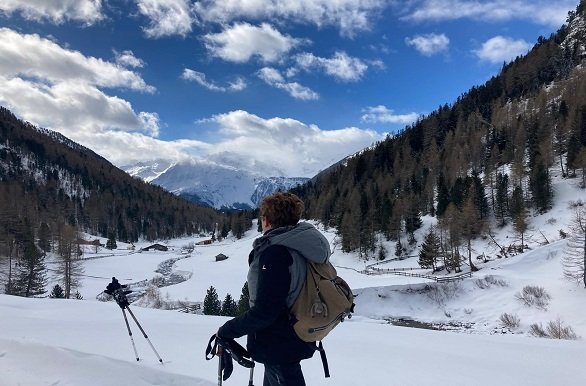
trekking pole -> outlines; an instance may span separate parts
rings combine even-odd
[[[254,370],[254,366],[250,368],[250,374],[248,386],[254,386],[253,381]]]
[[[145,338],[156,355],[160,363],[163,363],[163,361],[148,337],[146,333],[136,318],[131,310],[127,304],[126,308],[143,334],[144,338]]]
[[[218,357],[218,386],[222,386],[222,380],[223,362],[223,357],[222,353],[223,349],[221,345],[220,347],[219,344],[217,348],[216,354]]]
[[[124,318],[132,344],[134,350],[135,356],[137,361],[139,361],[139,357],[137,351],[130,327],[128,321],[124,308],[122,308],[122,311]]]

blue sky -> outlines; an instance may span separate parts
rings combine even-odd
[[[311,176],[332,163],[367,146],[437,108],[498,73],[503,63],[529,51],[539,36],[548,36],[564,24],[568,11],[575,10],[578,0],[500,0],[478,1],[452,0],[201,0],[0,0],[0,104],[32,123],[58,131],[92,149],[119,166],[137,161],[192,158],[257,167],[270,164],[286,175]]]

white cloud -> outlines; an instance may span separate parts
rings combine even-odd
[[[303,86],[296,82],[287,82],[278,70],[269,67],[265,67],[258,71],[259,79],[261,79],[271,86],[286,91],[294,98],[304,100],[315,100],[319,99],[319,94],[307,87]]]
[[[122,52],[115,51],[114,49],[114,53],[116,58],[116,63],[121,66],[124,67],[140,68],[144,67],[144,61],[141,59],[136,57],[131,50],[126,50]]]
[[[138,161],[151,161],[155,159],[181,160],[189,158],[189,153],[201,153],[210,146],[208,144],[190,140],[165,141],[140,133],[120,131],[109,131],[92,133],[84,131],[77,134],[75,140],[79,143],[83,144],[97,153],[104,157],[118,166],[132,164]]]
[[[50,85],[17,77],[8,78],[0,75],[0,103],[6,106],[24,119],[41,126],[56,129],[75,140],[78,133],[85,131],[93,133],[112,129],[158,133],[152,124],[156,123],[151,119],[146,126],[144,121],[148,116],[135,113],[129,102],[114,96],[107,95],[93,86],[79,81],[63,81]]]
[[[0,28],[0,75],[11,77],[21,76],[34,77],[50,82],[71,81],[80,81],[100,87],[118,87],[147,92],[155,92],[154,87],[147,85],[143,79],[136,73],[101,59],[93,57],[87,57],[77,51],[64,49],[57,44],[36,34],[28,35],[22,34],[6,28]]]
[[[140,161],[151,161],[155,159],[178,160],[193,158],[208,160],[239,162],[245,167],[253,168],[253,165],[271,165],[273,170],[280,170],[287,176],[312,177],[322,170],[349,155],[357,152],[384,138],[384,134],[355,127],[343,128],[335,130],[322,130],[316,125],[304,123],[294,119],[277,117],[266,119],[242,110],[238,110],[212,116],[199,122],[209,127],[214,134],[213,141],[206,142],[194,140],[183,139],[164,141],[141,134],[121,131],[112,131],[92,133],[85,131],[79,133],[76,140],[83,144],[91,144],[91,149],[118,165],[126,165]]]
[[[576,0],[503,0],[481,1],[459,0],[423,0],[415,2],[415,10],[409,12],[405,19],[416,21],[436,21],[453,20],[463,18],[469,18],[487,21],[504,21],[516,19],[525,19],[541,24],[556,27],[562,25],[565,21],[568,11],[576,9]]]
[[[152,137],[158,137],[160,132],[159,130],[160,126],[160,122],[159,117],[157,113],[140,112],[138,116],[142,127],[145,132]]]
[[[532,46],[531,44],[523,40],[515,40],[508,37],[496,36],[483,43],[481,47],[473,52],[479,59],[495,63],[509,62],[518,56],[526,54]]]
[[[444,34],[435,34],[431,34],[421,35],[417,35],[413,37],[405,39],[406,44],[413,47],[424,56],[432,56],[438,53],[442,52],[447,51],[450,42],[448,37]]]
[[[367,107],[362,111],[366,113],[361,117],[362,122],[381,123],[408,124],[410,124],[416,121],[419,115],[413,112],[411,113],[401,115],[395,114],[394,111],[389,109],[383,105],[377,105],[379,106]]]
[[[147,37],[157,38],[167,36],[176,35],[185,36],[191,32],[193,20],[191,12],[189,0],[136,0],[140,14],[150,19],[150,23],[148,27],[143,28]]]
[[[85,56],[81,52],[65,49],[53,42],[35,35],[24,35],[3,27],[0,31],[0,103],[22,118],[34,124],[60,131],[65,135],[89,147],[94,141],[81,142],[81,139],[102,133],[126,131],[154,136],[159,135],[159,120],[157,114],[146,112],[135,112],[129,101],[105,93],[102,89],[121,88],[144,92],[154,92],[155,88],[149,85],[136,73],[118,65],[98,58]]]
[[[295,60],[298,66],[306,71],[310,71],[313,69],[319,69],[325,71],[325,73],[338,79],[344,81],[351,82],[360,80],[361,78],[368,68],[368,64],[357,58],[351,57],[344,52],[337,51],[332,58],[326,58],[318,57],[310,53],[304,53],[295,56]]]
[[[19,12],[25,19],[29,20],[42,21],[47,20],[55,24],[60,24],[69,20],[81,22],[87,25],[93,24],[103,19],[102,10],[102,0],[53,0],[49,1],[45,0],[0,0],[0,12],[8,14]]]
[[[208,154],[233,153],[262,162],[272,164],[286,173],[290,176],[313,176],[323,169],[351,154],[363,149],[375,142],[382,139],[383,135],[370,130],[363,130],[355,127],[343,128],[336,130],[321,130],[317,125],[309,125],[291,118],[277,118],[265,119],[245,111],[240,110],[214,116],[207,121],[217,124],[221,139],[207,149]]]
[[[319,27],[326,25],[336,26],[344,36],[353,36],[356,32],[370,29],[373,21],[388,4],[388,0],[272,0],[268,1],[252,0],[231,1],[227,0],[203,0],[195,3],[194,8],[200,19],[206,22],[230,22],[241,19],[266,20],[288,20],[301,23],[311,23]]]
[[[214,91],[224,92],[231,91],[241,91],[247,87],[246,81],[242,78],[238,77],[235,81],[229,82],[228,86],[219,86],[213,82],[207,80],[205,73],[200,72],[185,68],[181,76],[184,80],[194,81],[209,90]]]
[[[214,34],[208,34],[203,37],[206,47],[212,55],[227,61],[241,63],[249,61],[254,56],[258,56],[265,62],[274,62],[279,60],[288,52],[297,45],[301,44],[301,40],[284,35],[267,23],[262,23],[259,27],[246,23],[237,23],[232,26],[224,29],[222,32]]]

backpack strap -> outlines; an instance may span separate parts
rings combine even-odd
[[[326,378],[330,378],[329,368],[326,355],[325,349],[324,349],[322,341],[319,341],[318,345],[316,346],[316,350],[320,352],[320,356],[322,361],[322,363],[324,370],[324,374]]]

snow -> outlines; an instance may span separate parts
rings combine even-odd
[[[572,214],[571,203],[586,199],[586,191],[579,189],[574,181],[555,177],[556,203],[549,213],[532,217],[527,239],[528,251],[506,258],[496,258],[496,247],[489,238],[475,240],[473,262],[481,269],[471,278],[440,286],[430,280],[389,275],[371,276],[358,272],[376,261],[360,259],[356,254],[341,253],[335,230],[321,228],[334,248],[332,260],[357,295],[355,315],[333,331],[324,341],[332,377],[325,379],[319,355],[301,363],[308,385],[438,385],[582,385],[585,379],[586,335],[586,290],[578,284],[564,279],[561,264],[566,241],[560,237],[560,229],[567,231]],[[205,361],[204,354],[208,339],[228,318],[141,307],[134,302],[130,307],[163,360],[161,364],[139,329],[128,314],[140,361],[136,361],[121,310],[113,301],[103,302],[96,298],[115,275],[123,285],[156,278],[159,264],[170,259],[178,259],[171,269],[187,280],[160,289],[163,299],[201,302],[212,284],[222,300],[227,293],[238,299],[246,277],[248,255],[252,242],[258,235],[255,227],[240,240],[229,238],[211,245],[188,247],[202,238],[159,241],[170,248],[166,252],[138,250],[153,243],[140,242],[133,251],[121,242],[115,251],[102,249],[96,253],[88,246],[85,251],[83,286],[79,290],[85,300],[35,299],[0,295],[0,386],[75,385],[217,385],[217,360]],[[531,324],[546,324],[557,319],[574,330],[579,340],[561,340],[531,337],[529,333]],[[525,305],[516,297],[525,286],[542,286],[552,298],[545,309]],[[235,364],[234,372],[224,385],[243,385],[248,383],[248,370]],[[388,322],[408,318],[432,327],[444,326],[448,331],[401,327]],[[497,243],[507,246],[516,241],[511,227],[493,230]],[[519,316],[520,326],[510,331],[498,320],[504,312]],[[384,268],[417,267],[417,257],[383,264]],[[416,238],[421,241],[432,219],[427,217]],[[255,385],[261,385],[263,369],[260,364],[254,374]],[[486,264],[474,258],[483,253],[491,258]],[[216,262],[214,257],[220,253],[227,255],[227,260]],[[391,258],[395,243],[386,244]],[[428,269],[413,272],[429,273]]]

